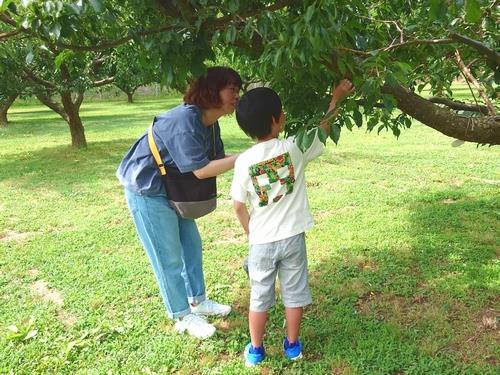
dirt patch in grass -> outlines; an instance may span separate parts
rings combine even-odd
[[[69,327],[70,326],[74,325],[77,321],[77,318],[66,311],[64,310],[59,310],[57,315],[64,325]]]
[[[350,368],[349,364],[345,362],[340,360],[336,360],[332,365],[331,370],[331,375],[349,375],[354,374],[353,370]]]
[[[496,306],[483,309],[467,317],[466,324],[462,324],[455,329],[456,335],[452,341],[449,348],[457,353],[462,361],[466,363],[479,363],[483,362],[493,366],[499,366],[500,360],[496,354],[495,346],[500,342],[500,310],[497,308],[500,298],[496,297],[491,302],[491,306]]]
[[[40,273],[41,272],[37,269],[31,269],[27,271],[27,274],[32,277],[37,277]]]
[[[56,290],[49,288],[47,282],[43,280],[38,280],[31,285],[30,289],[36,294],[44,300],[51,302],[60,307],[63,306],[63,299],[61,294]]]
[[[500,180],[496,180],[484,179],[475,177],[471,177],[471,179],[482,182],[487,184],[494,185],[500,185]]]
[[[442,200],[442,203],[447,204],[452,204],[457,203],[457,201],[453,199],[449,198]]]
[[[47,282],[43,280],[38,280],[29,287],[33,292],[43,300],[52,303],[57,306],[57,315],[64,325],[71,326],[75,324],[77,320],[77,318],[71,314],[61,308],[63,307],[64,301],[62,296],[57,290],[49,288]],[[29,270],[34,272],[34,274],[38,274],[37,270]]]
[[[16,241],[18,242],[23,240],[27,238],[30,234],[29,232],[23,232],[21,233],[9,230],[6,231],[0,234],[0,242]]]

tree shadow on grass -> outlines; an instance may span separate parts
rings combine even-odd
[[[92,142],[87,149],[74,149],[67,145],[43,148],[35,151],[12,155],[8,158],[0,159],[0,181],[12,179],[16,187],[29,189],[42,186],[50,186],[57,190],[59,189],[68,190],[73,185],[87,182],[91,183],[98,179],[106,178],[107,174],[113,174],[125,152],[133,143],[135,139],[128,138],[102,142]]]
[[[32,190],[39,187],[59,191],[70,191],[74,185],[91,184],[95,182],[109,180],[116,183],[115,173],[121,160],[129,148],[136,142],[137,138],[121,138],[116,140],[95,142],[89,142],[87,149],[74,149],[67,145],[63,145],[15,154],[0,159],[0,181],[11,180],[11,184],[17,188]],[[248,145],[248,140],[242,137],[225,140],[226,153],[236,150],[242,150]]]
[[[498,215],[500,203],[498,196],[487,196],[480,199],[470,197],[459,190],[449,190],[413,196],[408,204],[412,210],[409,218],[411,225],[405,229],[412,234],[413,242],[401,245],[395,240],[393,246],[378,249],[376,243],[348,250],[343,254],[333,253],[324,256],[319,264],[310,270],[310,280],[316,301],[306,314],[303,331],[313,356],[327,357],[365,373],[381,373],[388,374],[405,373],[415,367],[424,373],[458,373],[477,374],[494,373],[499,360],[495,343],[500,339],[498,328],[499,305],[498,270],[500,220]]]

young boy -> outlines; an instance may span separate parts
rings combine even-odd
[[[284,339],[283,348],[285,356],[291,360],[296,360],[302,357],[302,344],[298,337],[304,307],[312,302],[308,283],[306,249],[304,232],[312,227],[313,221],[309,208],[305,187],[304,169],[308,162],[319,156],[324,151],[324,146],[316,135],[312,145],[303,153],[294,142],[293,137],[282,140],[277,137],[283,129],[285,118],[279,96],[272,89],[261,87],[249,91],[241,97],[236,109],[236,116],[239,126],[247,135],[256,140],[256,144],[238,157],[235,166],[231,192],[237,217],[248,236],[250,247],[248,262],[248,269],[251,286],[249,325],[251,341],[243,351],[247,366],[254,366],[264,360],[265,356],[263,341],[268,309],[275,304],[275,278],[279,277],[287,324],[287,335]],[[354,91],[351,82],[344,80],[333,91],[328,113],[334,109],[337,102]],[[330,129],[325,118],[320,125],[328,134]],[[246,202],[251,208],[250,214],[247,209]]]

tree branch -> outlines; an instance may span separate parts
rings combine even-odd
[[[110,77],[97,81],[93,82],[93,87],[98,87],[106,85],[114,82],[115,78],[116,77]]]
[[[498,67],[500,64],[500,54],[494,50],[479,42],[468,37],[455,33],[451,33],[450,38],[455,41],[465,44],[475,49],[490,60],[494,62]]]
[[[2,33],[0,33],[0,41],[4,39],[8,39],[8,38],[16,35],[22,32],[22,30],[18,29],[8,32]]]
[[[50,90],[57,90],[57,86],[52,83],[41,78],[37,76],[36,76],[34,72],[27,68],[23,68],[23,72],[25,76],[26,79],[32,82],[40,85]]]
[[[47,95],[41,93],[37,93],[36,96],[41,103],[42,103],[52,110],[57,113],[66,121],[68,121],[68,116],[63,107],[59,104],[55,102]]]
[[[460,54],[457,49],[455,52],[455,57],[459,68],[469,82],[475,86],[486,105],[488,109],[489,115],[496,115],[495,109],[490,101],[487,96],[484,90],[466,66],[461,58]]]
[[[457,101],[453,101],[449,99],[440,97],[431,97],[427,99],[433,103],[437,104],[441,104],[446,106],[451,109],[455,110],[459,110],[473,112],[478,112],[487,115],[489,112],[486,106],[477,105],[473,105],[462,102]]]
[[[433,45],[446,44],[450,44],[454,42],[452,39],[417,39],[401,43],[393,44],[388,46],[369,51],[364,51],[352,49],[344,47],[337,47],[337,49],[341,51],[348,52],[355,55],[364,57],[371,56],[376,53],[381,52],[385,52],[404,47],[411,45],[420,45],[429,44]]]
[[[279,10],[293,4],[297,2],[297,0],[279,0],[281,1],[276,1],[271,5],[261,8],[257,9],[253,9],[247,12],[242,14],[238,14],[238,19],[244,19],[248,18],[262,14],[262,12],[267,11],[274,11]],[[205,31],[215,30],[221,27],[225,26],[230,22],[234,20],[235,15],[228,15],[230,16],[225,16],[218,18],[205,27]]]
[[[0,12],[0,21],[4,22],[5,23],[10,25],[11,26],[17,27],[17,23],[5,12]],[[22,28],[22,29],[26,30],[23,28]]]
[[[500,145],[500,116],[494,116],[469,117],[459,115],[446,108],[440,107],[434,104],[404,87],[398,84],[390,85],[386,83],[382,88],[382,92],[389,94],[394,96],[397,102],[397,106],[400,110],[424,124],[448,136],[465,141],[487,144]]]

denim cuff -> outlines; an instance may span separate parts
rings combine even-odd
[[[188,297],[188,301],[190,304],[197,305],[200,303],[201,303],[206,300],[206,295],[204,294],[201,295],[193,297]]]
[[[174,313],[169,313],[170,318],[175,319],[179,319],[184,317],[191,313],[191,311],[189,307],[188,308],[182,311]]]

